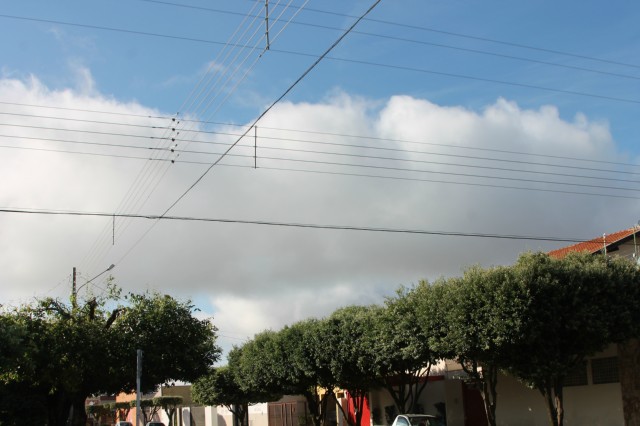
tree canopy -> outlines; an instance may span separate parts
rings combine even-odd
[[[469,380],[481,391],[489,424],[496,424],[498,373],[510,374],[541,392],[549,408],[550,424],[560,426],[563,420],[562,390],[565,376],[579,362],[610,345],[639,335],[640,313],[640,273],[635,265],[623,259],[610,259],[600,255],[572,254],[563,259],[554,259],[543,253],[526,253],[514,265],[488,268],[470,267],[462,276],[439,280],[434,283],[423,282],[411,289],[402,288],[382,306],[351,306],[339,309],[326,318],[306,320],[286,327],[279,331],[264,331],[241,348],[242,382],[278,393],[307,395],[311,410],[318,421],[322,419],[318,395],[312,398],[312,391],[324,388],[324,395],[333,395],[332,386],[343,388],[353,397],[375,386],[382,386],[388,390],[400,412],[414,411],[432,364],[439,359],[454,359],[459,361]]]
[[[430,330],[420,326],[418,319],[418,306],[415,292],[403,287],[398,290],[395,296],[387,299],[384,306],[380,309],[374,327],[375,332],[374,343],[376,374],[375,378],[378,384],[386,389],[393,399],[399,413],[410,413],[418,411],[418,400],[427,383],[431,368],[434,362],[441,357],[433,351],[430,345]]]
[[[220,355],[212,322],[194,317],[194,305],[160,294],[130,295],[123,304],[107,309],[104,301],[90,300],[82,305],[67,305],[52,299],[44,299],[35,304],[1,312],[0,323],[0,423],[10,425],[21,423],[15,419],[58,425],[65,424],[72,411],[75,424],[83,424],[84,399],[91,394],[134,390],[135,384],[135,349],[144,350],[142,388],[150,390],[160,384],[176,380],[195,381],[194,394],[201,403],[229,405],[244,411],[249,403],[267,401],[284,394],[305,396],[315,426],[324,423],[328,403],[335,400],[335,388],[345,389],[358,405],[370,389],[379,386],[388,390],[400,412],[415,411],[432,364],[440,359],[458,359],[469,379],[481,390],[489,423],[496,424],[498,371],[512,375],[544,395],[552,426],[561,426],[564,418],[563,388],[567,374],[588,357],[612,344],[640,336],[640,270],[630,262],[598,255],[572,254],[560,260],[541,253],[526,253],[512,266],[486,268],[470,267],[463,275],[399,290],[382,305],[344,307],[321,319],[305,319],[276,331],[266,330],[230,352],[227,367],[211,368]],[[361,420],[344,415],[352,426]]]
[[[193,305],[159,294],[130,295],[126,303],[106,310],[106,300],[92,299],[79,307],[77,303],[65,304],[49,298],[1,314],[2,323],[12,324],[10,337],[0,336],[6,342],[13,344],[1,354],[14,354],[3,369],[0,384],[0,422],[7,425],[24,423],[24,405],[42,409],[29,414],[43,417],[35,422],[47,423],[51,426],[67,424],[68,419],[72,418],[72,424],[84,425],[86,417],[84,402],[89,395],[134,390],[136,381],[136,349],[142,349],[145,354],[142,378],[144,389],[151,390],[164,383],[176,380],[194,380],[206,371],[219,358],[219,349],[215,343],[215,328],[210,321],[195,318]]]
[[[589,356],[606,348],[609,344],[621,342],[640,335],[640,272],[634,264],[622,258],[609,258],[603,255],[593,255],[573,253],[562,259],[555,259],[540,253],[522,255],[512,268],[518,280],[527,288],[531,300],[520,330],[525,339],[521,350],[528,355],[511,359],[507,369],[525,383],[541,392],[548,407],[550,423],[555,426],[562,425],[564,417],[563,386],[567,374]]]
[[[477,387],[482,395],[489,424],[496,425],[497,389],[498,371],[511,362],[511,358],[521,356],[520,349],[524,336],[522,332],[522,323],[526,317],[529,300],[527,291],[515,278],[511,268],[503,267],[487,268],[473,267],[464,272],[464,276],[441,280],[433,284],[422,282],[416,289],[416,301],[420,313],[419,320],[422,327],[429,330],[431,347],[443,357],[449,357],[458,361],[469,378]]]

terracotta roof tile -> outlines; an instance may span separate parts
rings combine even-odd
[[[640,232],[640,229],[636,228],[631,228],[609,234],[605,234],[604,238],[602,237],[598,237],[588,241],[579,243],[551,251],[548,253],[551,257],[562,258],[571,252],[577,252],[586,251],[593,254],[601,250],[606,245],[607,247],[620,241],[634,234],[634,232]]]

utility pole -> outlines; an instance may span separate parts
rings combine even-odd
[[[142,360],[143,352],[140,348],[137,351],[137,358],[136,381],[136,426],[140,425],[141,413],[141,384],[142,364]]]
[[[76,267],[73,267],[72,282],[72,290],[71,299],[72,307],[76,309],[77,303],[77,294],[79,290],[86,286],[106,272],[111,271],[115,266],[115,264],[111,264],[108,268],[86,282],[78,287],[77,288],[76,271]]]
[[[73,267],[72,280],[72,292],[71,296],[72,308],[75,308],[76,304],[76,296],[77,298],[76,289],[76,267]]]

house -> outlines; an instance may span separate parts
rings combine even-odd
[[[608,369],[610,374],[616,372],[618,380],[615,392],[620,394],[620,399],[614,402],[617,406],[619,403],[622,416],[617,424],[634,425],[640,425],[640,343],[637,339],[633,340],[612,348]],[[640,265],[640,225],[610,234],[604,234],[600,237],[549,252],[550,256],[561,258],[571,252],[577,252],[586,251],[592,254],[603,253],[608,256],[630,258]],[[593,369],[594,361],[590,361]],[[601,379],[592,377],[594,381]]]
[[[580,425],[587,424],[640,426],[640,345],[636,339],[621,345],[612,344],[603,351],[589,358],[569,374],[564,391],[565,425]],[[435,367],[420,401],[423,413],[438,414],[438,407],[444,407],[448,426],[486,426],[483,404],[478,392],[464,382],[464,372],[455,361],[447,360]],[[498,395],[497,418],[499,425],[512,426],[545,426],[549,424],[546,404],[539,392],[528,388],[514,378],[506,375],[500,375],[497,388]],[[640,227],[635,227],[602,236],[590,240],[561,248],[548,252],[551,257],[561,258],[572,252],[586,251],[592,254],[604,253],[608,256],[623,257],[636,260],[640,259]],[[391,399],[383,389],[370,392],[369,398],[371,417],[363,420],[363,426],[391,425],[393,418],[389,413],[393,408]]]
[[[554,258],[561,258],[572,252],[581,252],[585,251],[592,254],[601,253],[611,256],[621,256],[629,258],[637,259],[640,254],[640,227],[635,227],[609,234],[604,234],[591,240],[560,248],[547,253]]]

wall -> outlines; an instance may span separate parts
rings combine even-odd
[[[602,426],[619,426],[624,424],[622,405],[622,395],[620,383],[593,384],[591,368],[587,369],[588,384],[584,386],[569,386],[564,388],[565,426],[597,425]],[[549,424],[547,409],[543,398],[539,391],[528,388],[512,377],[500,375],[497,388],[498,396],[497,419],[500,426],[545,426]],[[589,359],[595,359],[617,355],[617,348],[613,345],[606,350]]]
[[[260,403],[260,404],[249,405],[249,426],[268,426],[268,403]],[[217,415],[216,416],[217,426],[233,426],[233,413],[225,407],[220,406],[216,408]]]

